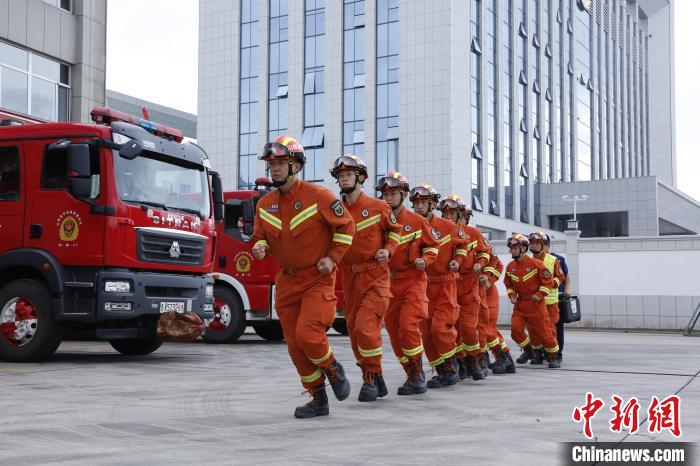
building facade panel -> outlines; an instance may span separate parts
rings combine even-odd
[[[223,155],[235,161],[248,156],[247,181],[265,170],[254,158],[266,140],[285,132],[302,139],[309,151],[304,178],[333,186],[326,169],[341,152],[353,152],[367,160],[371,181],[391,170],[402,170],[413,182],[427,181],[445,194],[454,192],[469,200],[481,225],[499,234],[510,228],[552,227],[551,199],[544,199],[544,185],[647,176],[657,174],[663,181],[674,166],[673,149],[661,156],[654,138],[661,132],[672,142],[672,118],[662,129],[654,128],[659,106],[667,117],[672,108],[672,52],[672,23],[668,22],[673,3],[668,0],[514,0],[451,2],[424,2],[416,0],[346,0],[342,2],[259,0],[258,93],[254,97],[261,108],[258,114],[257,145],[245,144],[246,152]],[[225,0],[201,0],[200,16],[209,10]],[[228,129],[236,140],[244,136],[241,123]],[[242,81],[237,78],[229,81],[238,94]],[[232,7],[237,9],[253,0],[237,0]],[[202,42],[201,53],[208,53],[207,42]],[[666,89],[666,100],[654,85]],[[234,29],[243,27],[243,22],[235,21]],[[199,95],[208,95],[206,85]]]

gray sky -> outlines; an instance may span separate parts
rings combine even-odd
[[[197,113],[197,80],[198,0],[109,0],[108,5],[107,57],[107,88],[192,113]],[[676,105],[677,159],[678,187],[696,199],[700,200],[700,91],[698,76],[700,76],[700,54],[697,41],[697,20],[700,16],[700,0],[675,0]]]

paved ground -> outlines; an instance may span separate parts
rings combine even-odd
[[[700,441],[700,339],[675,335],[638,334],[568,331],[564,367],[558,371],[528,365],[511,376],[491,376],[483,382],[469,382],[418,397],[398,397],[394,391],[403,381],[403,372],[393,357],[388,357],[384,368],[391,395],[373,404],[357,403],[359,372],[353,365],[347,337],[332,336],[332,344],[354,383],[352,396],[343,403],[332,401],[330,417],[299,421],[291,416],[296,405],[306,403],[283,344],[263,342],[253,335],[246,335],[243,342],[231,345],[167,344],[151,356],[128,359],[116,353],[105,343],[65,342],[51,361],[41,364],[19,365],[0,362],[0,464],[189,464],[425,464],[430,462],[449,464],[560,464],[559,442],[583,440],[580,425],[571,422],[572,407],[582,404],[586,390],[607,401],[606,408],[594,420],[593,429],[600,441],[622,440],[625,436],[608,431],[610,395],[640,398],[643,419],[651,395],[665,396],[681,391],[683,441]],[[633,440],[673,440],[669,433],[650,437],[644,424]]]

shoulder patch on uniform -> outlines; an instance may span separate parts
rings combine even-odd
[[[465,239],[466,239],[467,236],[466,233],[462,230],[460,228],[459,233],[460,238]]]
[[[431,231],[432,236],[437,240],[438,239],[442,236],[441,232],[434,228],[432,228]]]
[[[484,237],[483,242],[486,247],[492,247],[491,243],[490,242],[487,238]]]
[[[332,210],[335,215],[339,217],[343,216],[345,211],[340,200],[336,200],[332,202],[331,207]]]
[[[404,227],[404,229],[406,232],[410,232],[412,229],[411,225],[410,224],[406,224]]]
[[[397,222],[396,216],[395,215],[393,211],[392,211],[389,216],[389,219],[392,224],[396,224]]]
[[[542,273],[545,278],[550,278],[551,276],[551,274],[548,269],[544,269]]]

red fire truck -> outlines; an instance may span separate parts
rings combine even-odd
[[[217,223],[217,248],[214,268],[215,291],[214,318],[207,322],[207,328],[203,337],[205,341],[216,343],[228,343],[237,340],[248,326],[252,326],[257,334],[267,340],[281,340],[283,336],[274,305],[274,279],[279,268],[273,258],[254,260],[252,254],[252,244],[253,222],[257,200],[270,190],[271,182],[266,178],[258,178],[254,189],[225,192],[224,222]],[[338,298],[338,312],[333,328],[340,333],[348,335],[342,311],[343,295],[338,280],[336,290]]]
[[[0,359],[23,362],[44,359],[52,354],[63,339],[78,337],[105,340],[124,355],[148,354],[161,346],[155,329],[161,311],[192,311],[209,320],[213,314],[213,283],[211,276],[215,247],[215,218],[223,217],[223,199],[220,177],[210,170],[206,154],[198,145],[184,142],[180,131],[105,108],[95,108],[92,113],[93,124],[65,123],[23,123],[13,118],[0,121],[0,308]]]

